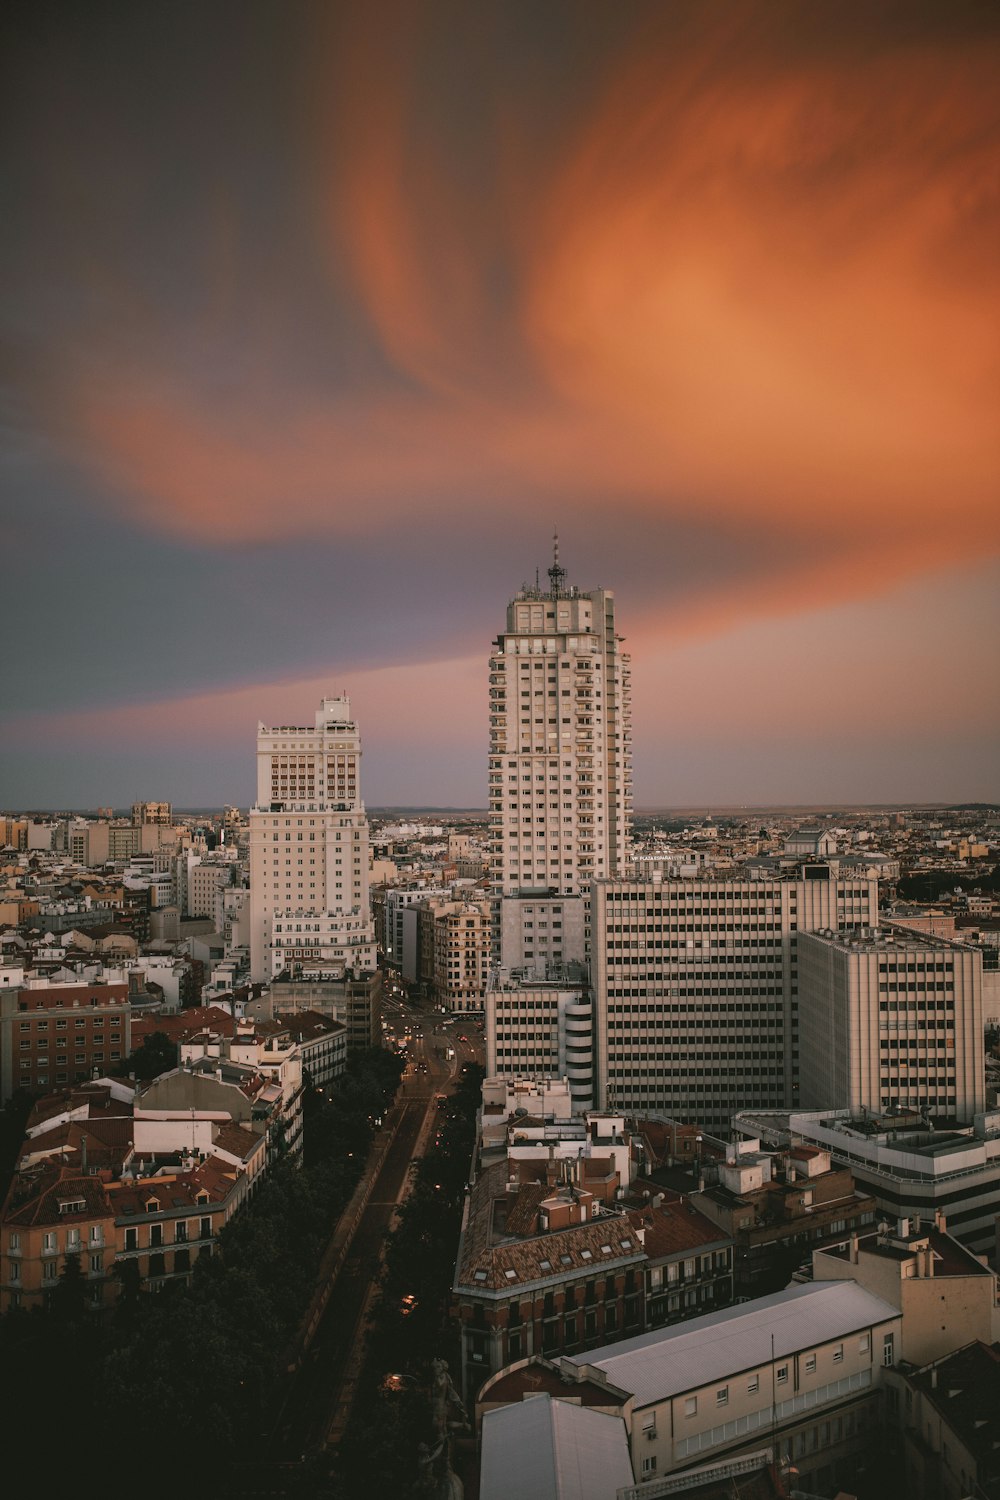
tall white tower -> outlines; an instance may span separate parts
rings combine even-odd
[[[367,819],[360,793],[360,737],[346,696],[323,699],[311,727],[257,725],[258,801],[250,813],[251,979],[264,983],[284,971],[333,977],[374,971],[376,964],[376,948],[369,903],[369,844]]]
[[[622,873],[627,855],[631,820],[630,670],[616,631],[613,594],[605,589],[583,592],[566,582],[556,539],[548,589],[524,586],[507,607],[506,629],[496,639],[490,661],[490,761],[491,876],[498,903],[495,955],[503,967],[531,970],[539,977],[586,958],[590,881]]]

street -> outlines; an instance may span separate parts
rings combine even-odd
[[[410,1163],[423,1150],[422,1131],[433,1128],[436,1095],[445,1091],[464,1064],[479,1061],[483,1050],[479,1031],[465,1018],[443,1026],[446,1018],[406,1008],[402,1019],[414,1033],[407,1044],[409,1060],[396,1101],[384,1127],[395,1132],[374,1179],[371,1194],[359,1220],[346,1259],[331,1288],[330,1296],[303,1362],[290,1379],[270,1445],[269,1459],[276,1463],[297,1461],[306,1453],[336,1441],[345,1426],[362,1353],[365,1315],[378,1281],[381,1253],[397,1205],[406,1194]],[[453,1060],[445,1056],[448,1046],[456,1050]]]

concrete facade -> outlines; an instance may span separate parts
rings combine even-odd
[[[582,989],[555,983],[514,982],[496,974],[486,993],[486,1017],[484,1029],[487,1049],[487,1073],[510,1080],[550,1077],[567,1078],[576,1111],[581,1113],[594,1105],[592,1005]]]
[[[816,929],[873,926],[879,917],[876,879],[841,880],[824,864],[804,870],[800,879],[607,880],[594,882],[592,918],[596,1097],[601,1106],[694,1119],[711,1130],[727,1131],[730,1117],[738,1108],[789,1108],[798,1098],[799,1007],[798,934]]]
[[[548,590],[524,587],[508,605],[505,630],[496,637],[490,661],[490,866],[492,883],[499,902],[585,896],[593,878],[616,874],[625,867],[631,823],[630,667],[616,630],[613,594],[603,589],[585,593],[566,583],[557,548]],[[495,958],[506,966],[517,966],[541,956],[538,928],[523,928],[517,939],[503,922],[495,934]],[[586,955],[574,931],[550,928],[545,955],[552,961],[583,961]]]
[[[258,725],[257,750],[258,780],[257,803],[250,813],[251,979],[262,983],[283,972],[300,973],[313,966],[336,978],[376,970],[376,951],[369,902],[368,825],[360,790],[361,739],[346,697],[323,699],[312,727]]]
[[[861,930],[848,933],[803,933],[799,939],[800,1103],[805,1110],[834,1106],[878,1112],[891,1108],[914,1108],[968,1123],[986,1108],[982,953],[977,949],[897,930],[893,935]]]

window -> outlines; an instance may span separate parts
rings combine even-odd
[[[720,1407],[728,1405],[729,1399],[729,1390],[728,1385],[716,1389],[716,1406]]]
[[[815,1373],[817,1366],[817,1358],[815,1354],[813,1354],[806,1357],[805,1364],[805,1373]]]
[[[642,1457],[641,1471],[644,1478],[656,1472],[656,1455]]]
[[[748,1393],[756,1393],[759,1389],[759,1374],[755,1374],[748,1379],[747,1388]]]
[[[43,1281],[55,1281],[57,1272],[56,1264],[53,1260],[44,1264],[43,1269]]]
[[[834,1348],[833,1353],[833,1362],[838,1363],[843,1361],[844,1354],[843,1343]]]
[[[137,1230],[134,1226],[125,1229],[125,1251],[133,1251],[137,1249]]]
[[[43,1253],[52,1253],[56,1251],[57,1245],[56,1234],[53,1232],[45,1232],[43,1239]]]
[[[697,1414],[698,1405],[697,1396],[685,1398],[685,1417],[691,1417]]]
[[[95,1254],[90,1256],[90,1269],[92,1273],[100,1274],[103,1269],[103,1257],[99,1254]]]
[[[788,1377],[788,1364],[777,1366],[777,1383],[780,1384],[787,1383]]]
[[[889,1367],[893,1365],[894,1361],[894,1335],[888,1332],[883,1339],[882,1362],[883,1366]]]
[[[866,1354],[870,1352],[871,1345],[870,1334],[865,1332],[859,1339],[859,1353]]]

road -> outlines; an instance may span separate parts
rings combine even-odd
[[[358,1223],[347,1260],[333,1284],[329,1299],[304,1361],[290,1380],[270,1447],[269,1459],[274,1463],[291,1462],[321,1447],[342,1428],[348,1413],[361,1352],[366,1310],[379,1275],[380,1256],[395,1208],[407,1190],[409,1165],[418,1151],[423,1126],[431,1127],[435,1095],[445,1090],[465,1063],[479,1061],[483,1049],[479,1031],[465,1021],[443,1025],[440,1017],[408,1011],[404,1017],[415,1034],[409,1043],[410,1061],[387,1124],[396,1131],[375,1178],[370,1197]],[[454,1059],[445,1056],[448,1046],[455,1047]]]

